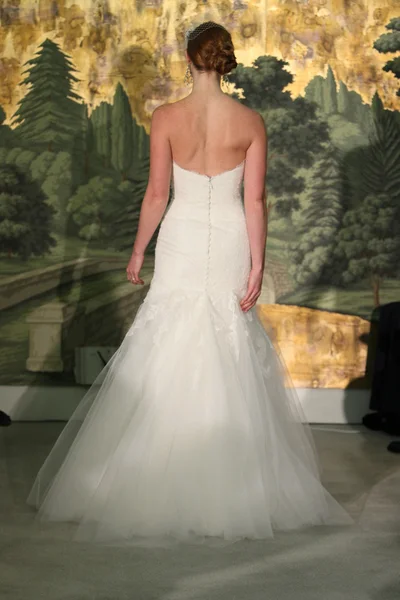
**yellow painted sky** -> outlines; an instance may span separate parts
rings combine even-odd
[[[71,55],[81,81],[76,90],[94,107],[103,99],[111,99],[117,81],[121,81],[129,93],[133,111],[139,121],[148,127],[152,109],[162,102],[175,100],[187,94],[188,89],[183,83],[185,67],[183,48],[184,30],[192,24],[210,19],[221,22],[232,32],[238,61],[248,65],[260,55],[269,54],[285,59],[296,78],[291,90],[294,95],[302,94],[307,83],[316,75],[325,73],[329,63],[337,76],[369,102],[377,88],[388,108],[400,108],[400,104],[395,95],[398,83],[393,76],[384,72],[381,67],[391,56],[382,56],[372,48],[373,41],[385,30],[384,26],[397,12],[398,0],[251,0],[247,2],[228,0],[213,2],[165,0],[81,0],[74,2],[67,0],[20,0],[19,11],[9,11],[0,30],[0,63],[1,75],[0,102],[10,118],[24,90],[19,85],[23,63],[32,57],[38,45],[47,37],[59,43],[64,51]]]

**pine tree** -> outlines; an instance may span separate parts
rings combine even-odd
[[[344,211],[342,199],[342,181],[340,165],[337,158],[337,150],[331,146],[316,165],[307,194],[307,205],[301,216],[301,225],[299,229],[299,241],[292,244],[289,249],[292,263],[291,274],[299,285],[307,285],[329,281],[333,262],[333,254]]]
[[[0,105],[0,147],[9,147],[14,145],[15,139],[15,133],[8,125],[4,124],[5,118],[6,120],[6,115],[4,109]]]
[[[118,83],[114,97],[111,121],[111,157],[112,167],[122,175],[122,180],[126,179],[127,173],[132,164],[133,158],[133,127],[132,114],[128,96],[120,83]]]
[[[47,38],[39,47],[40,49],[34,58],[25,63],[27,75],[20,84],[29,86],[29,92],[19,101],[19,106],[13,117],[13,123],[18,125],[17,130],[24,141],[30,144],[41,145],[52,151],[65,150],[70,147],[76,147],[77,138],[82,139],[82,122],[81,97],[73,91],[73,84],[79,80],[72,74],[75,70],[67,55],[62,52],[57,44]]]
[[[370,147],[363,153],[362,169],[364,178],[361,188],[365,195],[372,193],[377,194],[383,193],[388,194],[399,207],[399,212],[398,217],[400,221],[400,126],[395,114],[391,111],[385,110],[382,102],[377,92],[372,100],[373,131],[370,137]]]
[[[324,100],[324,111],[326,115],[335,114],[338,112],[337,91],[335,77],[331,67],[329,65],[328,69],[327,76],[324,82],[323,96]]]

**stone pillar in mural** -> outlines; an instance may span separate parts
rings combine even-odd
[[[260,296],[258,300],[258,304],[275,304],[276,300],[276,296],[275,287],[274,281],[272,277],[269,273],[264,273],[263,279],[263,283],[261,292]]]
[[[73,362],[74,348],[82,344],[84,339],[84,308],[71,305],[58,301],[54,301],[40,306],[26,318],[29,325],[29,356],[26,362],[27,371],[38,372],[60,372],[73,370]]]

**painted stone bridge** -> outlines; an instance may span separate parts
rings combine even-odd
[[[292,291],[293,289],[293,284],[287,272],[287,267],[281,262],[275,259],[266,258],[265,270],[264,273],[262,292],[257,304],[275,304],[278,299],[283,295]]]

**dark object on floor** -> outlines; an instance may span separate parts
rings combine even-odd
[[[7,414],[0,410],[0,426],[7,426],[11,425],[12,422],[10,417]]]
[[[400,453],[400,441],[392,441],[388,446],[388,450],[394,453]]]
[[[369,429],[375,431],[382,431],[387,433],[391,435],[400,435],[400,415],[396,414],[383,414],[377,412],[373,413],[370,413],[364,416],[362,421],[365,426]]]
[[[371,429],[384,431],[392,435],[400,435],[400,302],[394,302],[379,307],[379,317],[375,355],[372,367],[372,381],[371,388],[370,409],[377,414],[367,414],[363,420],[364,425]]]

